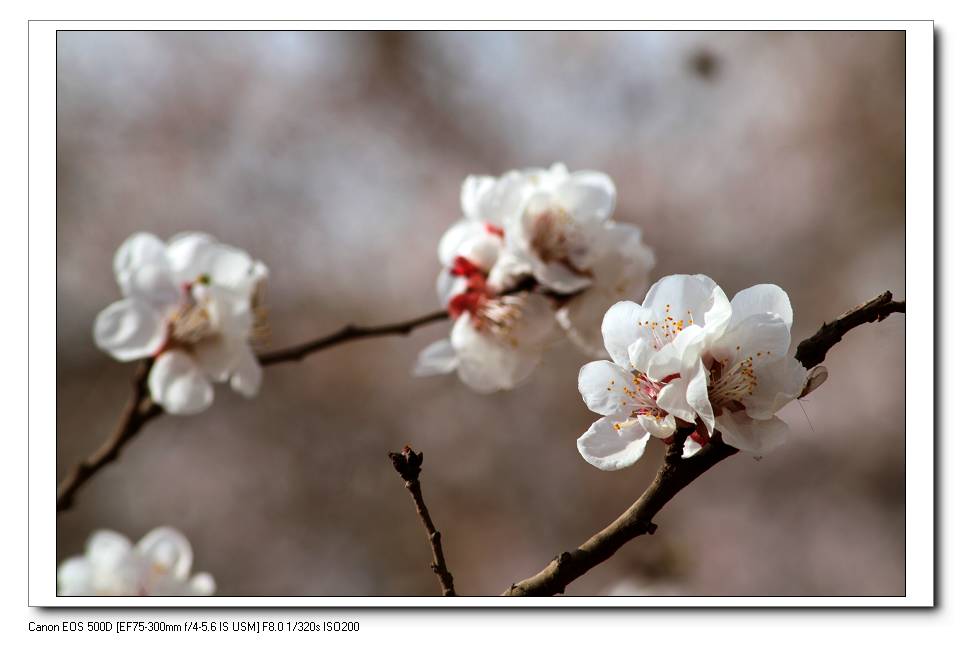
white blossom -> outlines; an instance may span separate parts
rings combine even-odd
[[[256,395],[261,383],[261,368],[250,344],[263,325],[260,292],[268,273],[263,263],[254,260],[244,251],[218,242],[209,235],[198,233],[179,234],[166,243],[149,233],[137,233],[128,238],[119,248],[114,258],[114,272],[123,297],[103,310],[95,320],[94,337],[97,346],[120,361],[154,357],[148,380],[151,398],[171,414],[193,414],[205,410],[213,400],[213,382],[229,381],[233,389],[248,397]]]
[[[134,546],[124,535],[108,530],[97,531],[87,540],[85,554],[69,558],[60,564],[57,571],[58,594],[65,596],[184,596],[213,595],[216,583],[210,574],[200,573],[191,576],[193,553],[188,540],[177,530],[165,526],[150,531]]]
[[[555,328],[550,319],[554,317],[571,340],[587,353],[597,355],[604,351],[598,331],[603,311],[615,301],[641,293],[648,285],[648,273],[655,259],[650,249],[642,243],[640,228],[609,220],[615,203],[615,188],[609,176],[593,171],[570,173],[563,164],[556,164],[547,169],[533,168],[509,171],[501,176],[469,176],[462,185],[461,201],[463,218],[444,233],[437,250],[442,267],[437,283],[438,299],[456,321],[450,340],[437,341],[422,352],[415,367],[415,375],[431,375],[457,371],[464,382],[481,392],[512,388],[528,376],[537,365],[546,344],[555,337]]]
[[[793,314],[787,294],[775,285],[758,285],[739,292],[731,301],[711,279],[702,275],[672,275],[654,284],[641,305],[626,301],[615,304],[606,312],[602,326],[603,341],[613,361],[595,361],[583,367],[579,376],[579,388],[588,408],[604,416],[578,439],[578,448],[587,461],[603,470],[621,469],[639,460],[650,436],[669,438],[679,424],[698,425],[685,450],[689,456],[718,429],[725,444],[762,456],[784,442],[789,428],[774,413],[801,394],[809,374],[789,353]]]

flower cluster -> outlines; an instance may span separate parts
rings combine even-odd
[[[128,238],[114,256],[114,273],[123,297],[100,312],[94,324],[94,338],[98,347],[122,362],[150,357],[154,359],[148,379],[151,398],[171,414],[195,414],[209,407],[213,399],[213,382],[229,381],[233,389],[250,398],[257,394],[261,380],[261,367],[251,348],[251,342],[263,329],[262,289],[268,273],[263,263],[254,260],[244,251],[218,242],[208,234],[183,233],[165,243],[150,233],[137,233]]]
[[[793,314],[788,295],[776,285],[757,285],[737,293],[731,301],[714,281],[704,275],[672,275],[655,282],[641,305],[626,300],[615,304],[605,314],[602,325],[603,341],[612,361],[594,361],[580,369],[578,387],[588,408],[603,416],[578,439],[577,447],[586,461],[603,470],[619,470],[639,460],[650,437],[669,439],[680,425],[696,427],[686,442],[685,456],[694,454],[718,431],[727,445],[762,456],[785,441],[788,426],[775,415],[784,405],[801,395],[810,375],[789,352]]]
[[[96,531],[87,541],[85,554],[66,559],[57,569],[58,594],[66,596],[189,596],[212,595],[216,589],[212,575],[203,572],[190,577],[193,555],[190,543],[181,533],[171,528],[161,527],[151,531],[134,546],[124,535],[108,530]]]
[[[433,375],[456,371],[467,386],[484,393],[515,387],[533,372],[547,344],[557,336],[559,326],[574,343],[592,356],[604,353],[598,332],[601,314],[612,302],[641,292],[648,286],[648,273],[655,262],[652,251],[642,242],[640,228],[612,221],[616,192],[609,176],[592,170],[569,173],[564,165],[556,164],[549,169],[514,170],[499,177],[471,176],[464,181],[461,194],[462,219],[445,232],[438,247],[442,269],[437,282],[438,298],[455,321],[450,338],[433,343],[420,353],[414,374]]]

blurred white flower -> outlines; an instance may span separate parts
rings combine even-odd
[[[788,354],[793,313],[786,293],[775,285],[758,285],[739,292],[731,302],[714,281],[704,275],[674,275],[663,278],[651,287],[642,305],[626,301],[615,304],[606,313],[602,326],[603,342],[614,362],[596,361],[582,367],[578,386],[588,407],[605,416],[578,439],[578,449],[588,462],[604,470],[622,469],[639,460],[650,435],[669,438],[680,421],[698,426],[686,445],[686,455],[693,455],[717,428],[726,444],[761,456],[786,441],[788,426],[773,414],[801,394],[809,375],[803,366]]]
[[[457,321],[450,340],[437,341],[422,352],[415,368],[415,375],[432,375],[457,370],[464,381],[481,392],[512,388],[531,373],[554,330],[547,316],[555,317],[570,339],[587,353],[597,355],[604,353],[598,331],[603,312],[613,302],[639,293],[648,286],[648,273],[655,259],[650,249],[642,243],[639,228],[609,220],[615,201],[615,187],[608,176],[591,170],[571,174],[562,163],[545,169],[512,170],[499,177],[470,175],[462,185],[461,202],[463,218],[444,233],[438,248],[442,269],[436,285],[440,302]],[[530,283],[526,290],[519,290],[525,281]]]
[[[261,368],[249,344],[263,324],[259,303],[261,290],[268,273],[263,263],[252,260],[246,252],[220,243],[208,235],[200,233],[181,233],[165,243],[150,233],[137,233],[128,238],[114,256],[114,272],[124,298],[101,311],[94,324],[94,340],[99,347],[121,361],[154,357],[148,381],[151,398],[171,414],[193,414],[205,410],[213,400],[212,382],[228,381],[235,390],[248,397],[256,395],[261,383]]]
[[[216,589],[213,577],[205,572],[190,576],[193,557],[191,546],[181,533],[171,528],[161,527],[151,531],[134,546],[125,536],[110,530],[99,530],[89,537],[84,555],[67,558],[57,569],[58,594],[65,596],[185,596],[212,595]]]

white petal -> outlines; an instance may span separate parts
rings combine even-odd
[[[140,540],[136,547],[137,552],[147,558],[149,563],[180,580],[186,579],[190,572],[193,556],[189,541],[177,530],[167,527],[160,527],[151,531]]]
[[[496,183],[496,178],[489,176],[470,175],[463,182],[460,197],[462,212],[466,218],[476,220],[481,220],[482,200],[483,196],[492,190]]]
[[[77,556],[68,559],[61,563],[57,570],[57,594],[68,596],[93,595],[93,568],[89,560],[84,557]]]
[[[688,380],[683,376],[673,380],[661,389],[656,399],[658,406],[672,415],[685,421],[691,423],[695,422],[696,413],[694,409],[688,401],[687,394]]]
[[[820,365],[815,367],[809,372],[806,383],[798,397],[799,398],[803,398],[821,386],[828,379],[828,369],[824,366]]]
[[[208,260],[209,266],[207,272],[210,276],[212,284],[230,289],[244,296],[249,296],[249,284],[254,272],[254,264],[250,256],[244,251],[234,247],[222,244],[213,246]]]
[[[670,415],[658,417],[647,415],[640,415],[636,417],[643,429],[655,438],[663,439],[671,437],[674,433],[676,429],[676,422],[674,417]]]
[[[141,266],[151,264],[166,264],[166,248],[163,242],[153,234],[141,232],[132,235],[125,240],[115,253],[113,262],[115,275],[121,288],[124,289],[131,273]]]
[[[631,368],[628,350],[631,345],[644,334],[647,329],[643,326],[643,322],[648,318],[649,311],[631,301],[622,301],[610,307],[603,318],[601,327],[604,345],[613,361],[624,368]]]
[[[686,391],[686,398],[688,402],[704,423],[710,436],[713,432],[715,419],[708,393],[708,373],[701,361],[699,361],[694,373],[688,383]]]
[[[222,336],[216,336],[202,341],[194,345],[192,350],[195,360],[207,376],[214,382],[223,382],[228,379],[238,360],[239,347],[244,342]]]
[[[608,219],[614,208],[616,197],[615,187],[610,177],[603,173],[592,171],[580,171],[573,174],[556,189],[558,203],[577,219],[593,219],[597,221]]]
[[[670,275],[661,279],[651,287],[642,305],[652,311],[659,321],[664,321],[669,316],[673,317],[672,321],[682,321],[687,325],[689,321],[706,329],[706,334],[710,337],[724,328],[730,316],[730,305],[722,290],[709,277],[702,275]]]
[[[544,317],[539,312],[530,317],[526,311],[510,337],[499,336],[487,331],[478,330],[468,313],[463,313],[455,323],[452,330],[451,341],[458,358],[457,372],[461,380],[471,388],[481,393],[490,393],[498,390],[515,388],[529,376],[540,362],[543,344],[546,338],[541,321]],[[549,309],[547,314],[549,326],[553,325],[553,314]],[[541,299],[540,295],[527,295]]]
[[[693,456],[698,453],[702,449],[702,445],[695,441],[690,436],[686,438],[684,443],[683,448],[682,458],[689,458]]]
[[[261,384],[263,370],[256,356],[247,344],[241,344],[237,351],[236,361],[230,381],[231,388],[246,397],[251,398],[258,394]]]
[[[95,342],[98,347],[120,361],[127,361],[147,357],[159,350],[166,338],[166,324],[161,314],[146,302],[135,299],[125,299],[112,304],[100,312],[95,320],[93,332]]]
[[[468,284],[467,280],[463,277],[459,276],[453,276],[448,269],[442,269],[438,276],[436,283],[436,289],[439,301],[442,307],[446,308],[451,298],[456,295],[466,291]]]
[[[483,223],[477,221],[462,219],[447,229],[440,239],[438,250],[438,255],[440,263],[447,268],[453,265],[454,261],[458,254],[458,250],[464,241],[484,234],[484,227]]]
[[[683,329],[672,338],[670,342],[652,354],[648,355],[647,364],[636,364],[639,370],[646,373],[650,378],[659,381],[672,374],[678,374],[689,377],[701,362],[701,357],[705,344],[705,331],[699,325],[695,324]],[[646,356],[640,354],[634,346],[635,352],[632,357],[633,361],[642,362]]]
[[[711,348],[711,353],[716,360],[728,362],[731,367],[751,356],[755,368],[780,360],[785,357],[790,345],[790,331],[779,316],[769,313],[752,315],[744,319],[724,333]]]
[[[625,392],[634,390],[632,374],[612,362],[600,360],[583,365],[578,376],[578,387],[583,399],[590,410],[602,415],[609,415],[620,414],[622,419],[627,419],[632,409],[633,401]]]
[[[733,412],[726,411],[716,418],[716,429],[721,431],[723,441],[728,445],[757,456],[765,455],[783,444],[788,440],[789,428],[786,423],[777,417],[773,417],[767,420],[756,420],[750,417],[743,411]]]
[[[465,212],[466,217],[483,221],[502,226],[507,220],[520,214],[526,196],[530,191],[526,178],[517,171],[511,171],[498,178],[494,183],[482,182],[477,191],[474,211]]]
[[[436,341],[425,348],[419,354],[412,374],[418,377],[431,376],[450,373],[457,369],[458,359],[454,349],[448,338]]]
[[[159,310],[178,303],[181,297],[181,292],[168,266],[160,263],[148,263],[132,269],[127,275],[126,280],[122,286],[122,293],[126,296],[147,302]]]
[[[189,590],[190,594],[198,596],[209,596],[214,594],[216,590],[216,584],[213,576],[208,573],[199,573],[190,579],[189,584]]]
[[[771,284],[759,284],[738,292],[731,301],[732,311],[731,326],[735,325],[751,315],[771,313],[780,316],[790,330],[793,323],[793,310],[788,296],[781,287]]]
[[[627,421],[611,417],[598,419],[577,441],[578,450],[586,461],[597,468],[607,471],[619,470],[631,466],[641,458],[650,436],[635,419]],[[614,428],[615,423],[620,426],[620,430]]]
[[[126,559],[132,548],[131,543],[124,535],[110,530],[97,530],[88,540],[86,546],[86,556],[95,569],[109,570],[114,568]]]
[[[254,319],[250,300],[246,294],[215,284],[208,285],[197,283],[192,286],[192,295],[196,302],[203,305],[210,316],[212,324],[217,331],[229,336],[245,339],[250,335]]]
[[[522,278],[532,273],[532,265],[513,253],[503,251],[498,258],[497,262],[493,265],[487,278],[487,284],[489,289],[498,294],[503,293],[516,287]]]
[[[539,283],[553,291],[562,294],[570,294],[586,288],[592,285],[593,279],[589,276],[577,272],[561,263],[553,262],[549,263],[538,263],[534,269],[534,275]]]
[[[747,415],[756,419],[769,419],[784,406],[801,395],[808,379],[808,374],[799,361],[791,357],[786,358],[760,367],[755,370],[757,384],[752,394],[742,399]]]
[[[168,241],[166,255],[172,271],[179,282],[193,282],[201,275],[209,272],[211,258],[218,243],[213,237],[207,234],[196,232],[185,232],[175,236]]]
[[[209,380],[192,357],[179,350],[163,352],[154,363],[148,377],[148,385],[152,399],[169,413],[177,415],[187,415],[199,413],[209,407],[213,400],[213,388]]]

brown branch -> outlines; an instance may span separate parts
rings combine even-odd
[[[563,552],[537,574],[511,586],[503,595],[509,596],[532,595],[551,595],[563,593],[567,585],[613,555],[622,546],[633,538],[654,532],[653,518],[672,498],[710,468],[739,451],[722,443],[720,434],[716,434],[698,453],[687,459],[681,458],[684,441],[691,432],[691,428],[676,432],[663,464],[652,483],[640,498],[606,528],[593,536],[572,552]],[[831,322],[823,325],[814,335],[799,344],[796,358],[807,368],[812,368],[825,359],[828,350],[840,341],[844,334],[859,325],[882,320],[892,313],[905,311],[905,303],[893,301],[891,292],[887,292],[857,307]]]
[[[258,359],[263,366],[267,366],[284,362],[299,361],[311,354],[339,344],[354,340],[380,336],[399,335],[407,335],[415,329],[428,324],[448,319],[448,313],[444,311],[438,311],[433,313],[402,322],[378,326],[366,327],[349,324],[337,332],[326,336],[287,348],[261,354]]]
[[[77,492],[88,480],[109,463],[117,459],[121,449],[140,431],[147,422],[163,413],[163,409],[151,400],[146,385],[151,363],[149,359],[139,366],[133,380],[133,393],[114,432],[101,447],[88,457],[75,465],[58,487],[57,506],[58,513],[70,508]],[[300,360],[312,353],[352,340],[380,336],[408,334],[418,327],[448,318],[448,313],[440,311],[402,322],[372,327],[349,325],[335,333],[285,349],[265,353],[259,357],[260,364],[267,366],[283,362]]]
[[[423,461],[423,453],[417,453],[406,445],[400,453],[390,452],[389,456],[395,469],[404,481],[406,488],[412,496],[419,517],[426,531],[431,547],[433,558],[431,568],[438,578],[443,596],[456,596],[452,575],[448,570],[446,565],[441,542],[441,533],[435,528],[423,498],[419,481],[420,467]]]
[[[827,353],[835,344],[839,343],[844,335],[854,328],[865,323],[880,322],[895,312],[905,313],[905,301],[893,301],[892,292],[887,291],[877,297],[856,307],[829,323],[824,323],[816,333],[799,344],[795,357],[800,362],[807,368],[812,368],[825,360]]]
[[[95,474],[106,465],[117,459],[122,448],[136,436],[147,422],[162,413],[162,408],[151,400],[147,388],[147,378],[152,362],[148,360],[140,364],[135,375],[131,397],[114,432],[105,443],[88,457],[75,465],[58,487],[56,508],[58,513],[68,509],[72,506],[77,491]]]

